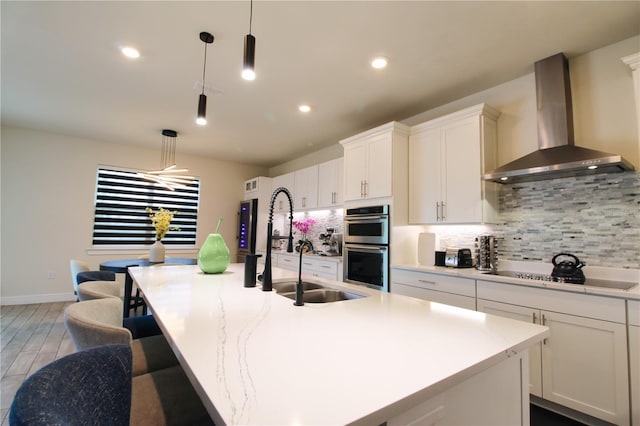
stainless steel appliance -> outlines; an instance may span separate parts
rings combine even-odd
[[[319,237],[322,242],[322,250],[317,252],[320,256],[338,256],[342,255],[342,234],[335,233],[335,228],[326,228],[326,233],[322,233]]]
[[[238,230],[237,228],[238,252],[237,261],[240,263],[244,263],[246,254],[254,254],[256,250],[256,240],[258,212],[258,199],[253,199],[240,202],[240,209],[238,213]]]
[[[568,60],[562,52],[535,63],[535,74],[537,107],[538,141],[539,149],[500,167],[484,175],[482,179],[502,183],[514,183],[598,173],[620,172],[634,170],[633,165],[619,155],[594,150],[575,145],[574,136],[572,102],[569,66]]]
[[[389,205],[381,205],[347,209],[344,221],[344,246],[343,251],[344,281],[351,283],[363,285],[383,291],[389,291]]]
[[[471,249],[457,249],[459,248],[451,249],[447,248],[445,255],[445,266],[449,267],[464,268],[470,268],[473,266],[473,262],[471,253]]]

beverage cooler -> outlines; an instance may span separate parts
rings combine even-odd
[[[238,221],[237,238],[238,244],[237,251],[238,253],[237,262],[244,263],[245,255],[255,253],[256,249],[256,242],[258,215],[258,199],[252,199],[250,200],[242,201],[240,204],[240,209],[238,213]]]

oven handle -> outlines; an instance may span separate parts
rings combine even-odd
[[[357,249],[357,250],[374,252],[387,251],[389,247],[383,246],[377,246],[371,247],[373,246],[358,245],[350,244],[346,244],[345,247],[347,249]]]
[[[353,221],[372,220],[388,220],[388,215],[373,216],[369,215],[352,215],[354,216],[349,216],[344,218],[345,221],[349,222]]]

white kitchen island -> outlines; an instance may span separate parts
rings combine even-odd
[[[155,266],[130,269],[131,275],[143,293],[153,313],[216,424],[292,425],[387,424],[529,424],[527,348],[549,335],[546,327],[337,282],[313,278],[330,286],[368,296],[358,299],[296,307],[291,300],[273,292],[243,287],[244,264],[232,264],[223,275],[205,275],[195,266]],[[294,272],[273,268],[273,281],[296,276]]]

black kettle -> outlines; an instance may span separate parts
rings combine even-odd
[[[551,276],[553,281],[577,284],[584,284],[586,278],[581,268],[585,265],[575,255],[568,253],[559,253],[554,256],[552,260],[554,267]],[[557,262],[557,258],[563,256],[574,258],[575,261],[566,261]]]

